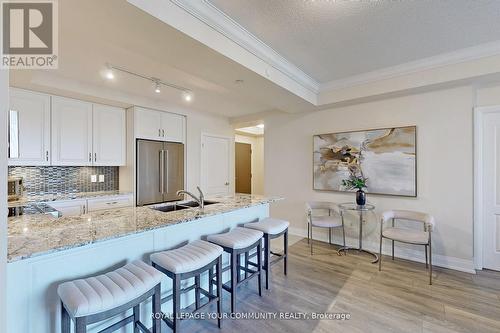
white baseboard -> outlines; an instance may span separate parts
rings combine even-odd
[[[433,254],[432,258],[433,262],[433,266],[436,266],[472,274],[476,274],[476,271],[474,267],[474,263],[472,259],[468,260],[449,256],[445,256],[437,254]],[[425,257],[423,249],[422,250],[399,247],[395,244],[395,257],[418,262],[425,263]],[[307,238],[307,229],[293,227],[289,227],[289,234],[297,236]],[[379,243],[370,242],[366,240],[363,244],[363,248],[378,253],[379,251]],[[327,233],[317,233],[313,235],[315,240],[324,242],[328,242]],[[383,245],[383,255],[391,255],[391,251],[390,242],[386,240]],[[352,238],[346,238],[346,244],[357,244],[357,240]]]

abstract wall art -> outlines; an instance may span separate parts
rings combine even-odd
[[[416,162],[416,126],[409,126],[369,130],[314,135],[313,140],[313,190],[347,191],[342,184],[342,180],[348,178],[353,169],[358,170],[367,180],[367,193],[417,197]]]

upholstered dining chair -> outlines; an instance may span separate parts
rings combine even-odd
[[[311,256],[313,253],[313,227],[328,228],[329,244],[331,244],[332,234],[332,228],[342,228],[343,242],[343,246],[345,246],[345,238],[344,219],[338,205],[330,202],[319,202],[315,201],[306,203],[306,211],[308,227],[308,243],[310,244]],[[318,214],[321,210],[322,214]],[[326,211],[328,215],[325,215]]]
[[[379,265],[379,271],[381,271],[382,257],[382,245],[384,237],[392,241],[392,260],[394,260],[394,242],[396,241],[410,244],[423,245],[425,249],[426,268],[429,268],[429,284],[432,285],[432,257],[431,234],[435,224],[434,218],[428,214],[419,212],[403,210],[391,210],[383,213],[381,221],[380,238]],[[397,227],[394,222],[397,220],[404,220],[419,223],[423,225],[423,231],[413,229]],[[389,227],[384,227],[389,221],[392,223]]]

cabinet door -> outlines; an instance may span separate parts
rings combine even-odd
[[[185,117],[180,115],[168,113],[163,112],[161,116],[162,136],[163,141],[177,142],[184,142],[185,122]]]
[[[70,216],[78,216],[86,213],[86,200],[80,200],[76,199],[74,200],[67,200],[61,201],[47,202],[48,205],[55,209],[59,211],[63,217]]]
[[[140,108],[136,108],[135,113],[136,133],[136,137],[142,139],[158,140],[162,140],[163,138],[161,134],[161,112],[157,111]]]
[[[67,98],[57,97],[52,97],[52,165],[69,166],[84,166],[92,164],[92,103]]]
[[[39,93],[11,88],[10,93],[9,132],[9,165],[20,165],[31,166],[50,165],[50,160],[49,152],[50,148],[50,96]]]
[[[95,104],[93,106],[93,165],[102,166],[120,166],[125,165],[126,143],[126,125],[125,110],[120,108]]]

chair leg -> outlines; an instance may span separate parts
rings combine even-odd
[[[259,242],[257,248],[257,256],[258,276],[258,286],[259,296],[262,296],[262,247],[261,242]],[[269,268],[270,267],[268,266],[266,272],[266,290],[268,285]],[[269,237],[266,242],[266,246],[267,248],[266,253],[266,257],[268,257],[269,249]],[[266,261],[268,265],[269,265],[269,257]]]
[[[266,275],[265,286],[266,284],[266,289],[269,289],[270,269],[270,238],[268,234],[264,234],[264,268]]]
[[[392,240],[392,260],[394,260],[394,240]]]
[[[380,239],[379,252],[379,271],[381,271],[382,255],[382,243],[383,239],[382,235],[380,235]]]
[[[65,308],[63,303],[61,301],[61,333],[71,333],[71,320],[69,314]]]
[[[312,230],[313,232],[312,224],[310,224],[310,251],[312,256],[313,254],[313,234]]]
[[[345,248],[346,244],[345,229],[343,219],[342,220],[342,225],[343,241],[343,245]]]
[[[231,253],[231,313],[234,313],[236,308],[236,298],[237,278],[237,256],[235,253]]]
[[[85,333],[87,332],[86,325],[86,319],[85,317],[81,317],[79,318],[75,318],[75,333]]]
[[[330,228],[328,228],[328,232],[329,242],[330,246],[332,243],[332,229]]]
[[[179,329],[180,319],[179,321],[180,308],[181,310],[180,301],[180,288],[181,290],[180,281],[180,276],[176,274],[173,279],[173,316],[172,321],[173,327],[172,329],[174,333],[177,333]]]
[[[134,327],[134,333],[140,333],[140,330],[137,323],[140,322],[140,305],[136,305],[133,309]]]
[[[155,333],[160,333],[161,331],[161,284],[159,284],[155,287],[155,291],[153,295],[152,306],[152,312],[154,315],[152,332]]]
[[[195,278],[195,306],[197,310],[200,306],[200,275],[196,275]]]
[[[288,252],[288,229],[287,229],[284,234],[284,275],[287,275],[287,270]]]
[[[221,328],[222,326],[222,256],[219,256],[217,263],[216,269],[217,273],[217,289],[216,287],[218,300],[217,302],[218,322],[218,327]]]
[[[426,268],[428,268],[428,252],[427,245],[425,245],[425,258]]]
[[[429,284],[432,285],[432,253],[431,242],[429,239]]]
[[[310,223],[308,223],[307,226],[307,242],[309,245],[310,241]]]

